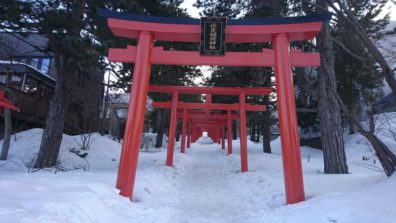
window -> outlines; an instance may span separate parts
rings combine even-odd
[[[23,75],[24,74],[18,73],[13,73],[10,79],[9,86],[14,87],[12,88],[20,89],[22,84],[21,82]],[[6,73],[1,73],[0,76],[0,83],[6,84],[7,78],[7,77]]]
[[[11,82],[17,82],[21,81],[22,77],[19,75],[12,75],[11,80]]]
[[[6,75],[2,73],[1,75],[0,73],[0,83],[1,83],[5,84],[6,82]]]
[[[39,59],[37,58],[32,58],[31,61],[30,65],[33,67],[38,69],[39,61]]]
[[[48,58],[43,58],[42,61],[41,65],[41,69],[40,69],[43,73],[47,74],[49,73],[50,59]]]
[[[23,57],[18,57],[20,58],[16,58],[16,61],[27,64],[41,71],[42,73],[47,74],[49,73],[51,58],[45,57],[36,57],[31,58]]]

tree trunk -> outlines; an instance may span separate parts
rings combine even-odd
[[[393,153],[379,138],[372,134],[366,134],[362,133],[370,142],[371,143],[382,166],[387,176],[391,176],[394,173],[396,164],[396,157]]]
[[[4,136],[1,154],[0,156],[0,160],[7,160],[10,144],[11,135],[12,131],[12,125],[11,114],[11,110],[7,108],[4,108],[4,119],[5,123],[4,128]]]
[[[258,143],[260,142],[260,126],[258,122],[258,118],[255,119],[256,131],[256,137],[255,142]]]
[[[12,131],[12,127],[11,110],[7,108],[4,108],[4,136],[1,154],[0,155],[0,160],[7,160],[10,144],[11,135]],[[5,92],[6,96],[9,96],[10,90],[9,91],[9,86],[11,79],[11,74],[9,71],[9,69],[7,69],[6,74],[6,81]]]
[[[236,140],[237,138],[237,124],[235,120],[233,121],[232,122],[232,136],[233,140]]]
[[[163,137],[164,119],[164,111],[163,109],[159,109],[157,112],[156,117],[156,129],[157,134],[156,139],[155,148],[161,148],[162,146]]]
[[[182,125],[181,127],[181,122],[177,121],[176,130],[176,135],[175,136],[176,142],[179,142],[180,140],[181,129]]]
[[[270,117],[271,113],[269,110],[269,97],[267,96],[266,95],[264,99],[267,107],[267,110],[263,112],[263,119],[262,123],[263,127],[263,152],[266,153],[271,153],[271,143],[270,145],[271,139],[271,132],[270,127],[271,129],[270,121]]]
[[[255,123],[253,118],[251,118],[250,121],[250,139],[253,143],[255,141],[255,137],[256,129]]]
[[[356,127],[354,123],[351,119],[348,119],[349,129],[349,134],[351,135],[355,133],[356,133]],[[357,109],[355,103],[352,103],[351,108],[351,110],[350,110],[353,116],[356,117],[357,115]]]
[[[322,30],[319,34],[317,39],[320,55],[321,65],[319,69],[320,74],[319,85],[319,96],[318,113],[320,121],[321,138],[324,160],[324,172],[330,174],[335,174],[348,173],[348,170],[344,148],[343,135],[343,131],[341,121],[340,109],[336,99],[331,91],[336,90],[336,83],[334,67],[334,59],[329,28],[329,24],[323,24]]]
[[[39,152],[34,167],[37,168],[41,168],[50,167],[56,165],[56,163],[59,152],[63,134],[63,130],[69,106],[70,102],[65,90],[67,84],[63,77],[65,75],[58,75],[57,83],[55,89],[55,93],[51,101],[51,102],[46,122],[46,125],[43,134]]]

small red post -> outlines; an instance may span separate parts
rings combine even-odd
[[[136,61],[134,67],[132,89],[124,136],[122,149],[116,186],[120,191],[120,195],[131,198],[132,199],[138,159],[140,145],[146,108],[146,104],[151,68],[150,60],[152,48],[154,40],[153,36],[151,33],[143,31],[139,35],[136,56]]]
[[[246,95],[243,91],[239,96],[240,108],[240,144],[241,168],[241,172],[247,172],[248,170],[248,164],[247,149],[247,145],[246,126],[246,98],[245,100]]]
[[[178,96],[178,92],[176,91],[175,90],[172,94],[172,104],[170,121],[169,130],[168,147],[167,154],[166,165],[172,167],[173,165],[174,148],[175,140],[176,127],[177,119],[177,108]]]
[[[228,150],[228,154],[232,154],[232,128],[231,111],[229,110],[227,110],[227,139],[228,143],[227,144]]]
[[[188,131],[187,144],[187,148],[190,148],[191,138],[191,132],[192,130],[191,125],[191,121],[189,121],[188,124]]]
[[[182,153],[186,152],[185,151],[185,147],[186,135],[187,119],[187,109],[183,109],[183,113],[182,126],[182,135],[180,151]]]
[[[294,90],[291,67],[290,52],[289,39],[287,34],[276,34],[273,38],[273,47],[275,51],[275,71],[278,106],[278,110],[280,127],[282,154],[284,174],[286,195],[287,204],[291,204],[306,200],[305,199],[300,152],[299,135],[298,130],[296,110]]]
[[[224,134],[225,136],[225,130],[224,129],[225,127],[223,122],[222,121],[221,132],[221,137],[222,145],[222,149],[225,149],[225,139]]]

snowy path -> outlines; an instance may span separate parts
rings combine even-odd
[[[215,147],[213,143],[211,143],[209,139],[203,138],[188,151],[189,155],[194,157],[184,170],[184,178],[181,184],[179,197],[180,207],[184,209],[190,213],[188,217],[194,219],[197,223],[201,217],[203,222],[209,218],[216,222],[230,222],[237,220],[233,217],[233,213],[238,210],[238,201],[241,197],[236,194],[237,190],[230,179],[230,175],[236,175],[230,171],[236,165],[230,162],[234,161],[226,158],[225,152]]]
[[[273,219],[271,209],[283,205],[285,198],[283,194],[283,177],[279,171],[268,169],[266,173],[261,176],[254,175],[254,164],[251,173],[240,173],[240,157],[238,149],[238,145],[234,145],[234,152],[231,156],[226,155],[226,150],[221,150],[219,145],[215,144],[208,138],[203,137],[196,143],[192,144],[191,149],[187,149],[185,154],[178,154],[175,161],[175,168],[168,168],[173,176],[173,183],[175,191],[168,193],[164,191],[161,198],[156,200],[158,206],[169,208],[168,212],[162,214],[156,222],[170,222],[174,219],[181,223],[198,223],[211,222],[222,223],[245,222],[257,222],[257,218],[262,218],[266,215]],[[279,186],[274,186],[266,180],[268,174],[277,178],[272,182],[282,182]],[[169,178],[169,172],[165,171],[166,178]],[[262,164],[262,170],[266,165]]]

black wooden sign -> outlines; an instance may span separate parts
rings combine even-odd
[[[224,17],[201,17],[201,32],[200,53],[201,55],[216,56],[224,56],[226,44],[225,40],[226,34],[226,25],[227,19]]]

